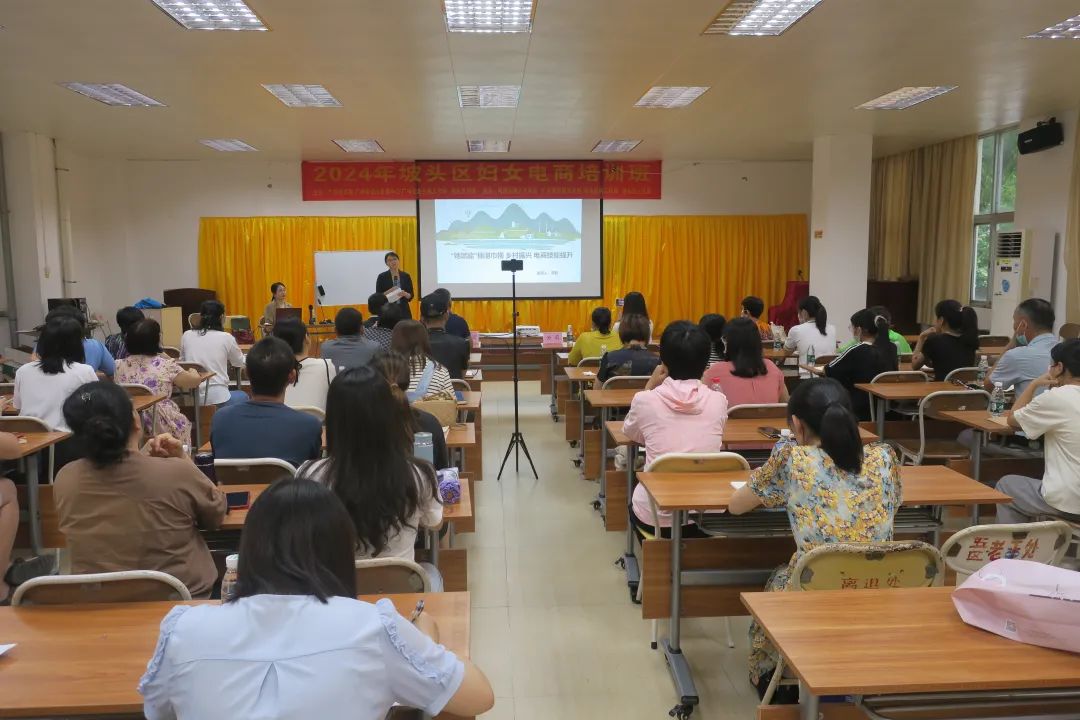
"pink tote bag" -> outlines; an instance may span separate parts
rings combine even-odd
[[[989,563],[969,578],[951,594],[954,605],[965,623],[1019,642],[1080,653],[1080,573],[1025,560],[1000,559]]]

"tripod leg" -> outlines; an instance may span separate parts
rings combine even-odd
[[[525,441],[524,436],[519,433],[520,438],[519,441],[521,448],[524,452],[526,457],[533,472],[534,478],[538,479],[538,475],[534,464],[528,449]]]
[[[507,447],[506,452],[504,455],[497,478],[498,481],[501,481],[501,476],[502,474],[511,451],[515,446],[516,439],[512,437],[510,442]]]

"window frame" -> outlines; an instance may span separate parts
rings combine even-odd
[[[998,225],[1003,224],[1014,224],[1015,208],[1010,211],[1001,211],[1000,205],[1003,183],[1003,172],[1005,143],[1002,142],[1004,136],[1017,130],[1018,126],[1009,126],[979,136],[978,140],[983,141],[992,138],[994,143],[994,157],[990,212],[980,213],[980,194],[983,180],[980,176],[982,168],[982,153],[977,153],[977,172],[974,202],[974,211],[971,234],[972,250],[972,258],[969,288],[970,306],[984,308],[992,307],[992,294],[994,263],[994,251],[998,236]],[[985,300],[976,300],[976,279],[980,267],[977,263],[978,253],[978,228],[983,225],[989,225],[989,250],[986,263],[987,281],[987,296]]]

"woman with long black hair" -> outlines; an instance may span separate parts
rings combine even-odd
[[[858,311],[851,316],[851,330],[857,342],[825,367],[825,375],[840,382],[850,394],[852,407],[860,421],[870,421],[870,399],[867,393],[856,388],[857,384],[871,382],[878,374],[898,370],[898,356],[896,347],[889,338],[889,320],[881,315],[876,315],[868,309]]]
[[[185,332],[181,339],[181,360],[198,363],[215,376],[209,380],[205,404],[217,405],[218,409],[248,400],[247,394],[239,390],[229,391],[231,367],[244,367],[245,359],[236,340],[231,334],[224,331],[223,322],[226,307],[218,300],[208,300],[201,303],[199,326]]]
[[[965,306],[955,300],[943,300],[935,306],[935,323],[920,334],[912,355],[912,366],[918,369],[925,365],[933,368],[936,380],[943,381],[948,374],[955,369],[975,366],[975,357],[979,346],[977,314],[973,308]]]
[[[837,346],[835,326],[827,322],[827,311],[818,298],[811,295],[800,300],[797,307],[799,323],[789,330],[785,346],[787,350],[796,354],[799,366],[808,364],[809,351],[813,349],[815,357],[835,354]],[[800,376],[806,378],[811,376],[811,372],[800,367]]]
[[[786,509],[798,548],[788,564],[775,570],[766,587],[767,592],[787,590],[792,570],[803,554],[821,545],[840,542],[875,542],[892,540],[894,515],[902,500],[898,458],[888,444],[880,443],[864,447],[861,443],[857,418],[853,411],[848,392],[836,380],[818,378],[799,383],[788,402],[788,420],[798,444],[777,447],[765,465],[753,471],[747,484],[735,492],[728,507],[731,514],[743,514],[761,506]],[[750,680],[762,695],[777,665],[777,652],[756,622],[751,628]]]

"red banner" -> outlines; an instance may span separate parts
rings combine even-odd
[[[450,198],[486,199],[513,198],[660,199],[662,184],[662,162],[540,161],[427,161],[358,163],[344,162],[302,162],[302,186],[304,201],[343,200],[400,200]]]

